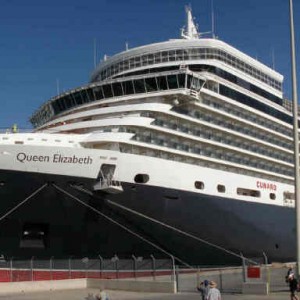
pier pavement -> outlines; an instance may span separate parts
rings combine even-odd
[[[4,295],[0,295],[0,300],[4,299],[11,300],[92,300],[93,298],[89,298],[87,294],[96,294],[100,290],[94,289],[79,289],[77,290],[51,291],[46,292],[24,293],[20,294]],[[198,300],[201,298],[199,293],[180,293],[176,294],[154,293],[139,293],[120,291],[107,291],[110,297],[109,300],[127,300],[131,299],[136,300],[178,300]],[[280,300],[289,299],[290,297],[288,290],[284,291],[268,294],[270,295],[254,295],[232,294],[222,294],[222,300]]]

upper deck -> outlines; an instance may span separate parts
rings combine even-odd
[[[100,63],[91,76],[91,82],[87,85],[79,87],[54,97],[43,105],[33,114],[31,121],[34,127],[39,127],[63,114],[72,112],[75,107],[83,107],[91,102],[106,101],[112,101],[117,97],[134,96],[163,92],[167,90],[182,89],[192,89],[193,87],[188,79],[198,75],[207,83],[205,87],[209,89],[213,87],[208,82],[214,82],[213,89],[224,95],[232,97],[237,101],[265,112],[287,123],[291,123],[288,102],[283,100],[282,93],[283,76],[277,72],[224,42],[214,38],[201,38],[193,22],[190,10],[187,10],[188,19],[186,32],[182,32],[182,39],[171,40],[164,42],[151,44],[124,51],[111,57]],[[243,95],[227,86],[223,83],[235,86],[239,90],[244,90]],[[259,103],[250,95],[259,96]]]
[[[92,82],[105,80],[121,76],[125,76],[133,71],[162,67],[199,64],[210,61],[214,61],[222,64],[226,64],[229,68],[234,69],[245,74],[278,91],[282,92],[282,86],[283,76],[277,72],[247,55],[224,42],[216,39],[180,39],[147,45],[122,52],[111,57],[99,64],[99,65],[93,73],[91,77]]]

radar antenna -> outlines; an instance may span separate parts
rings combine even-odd
[[[192,11],[190,6],[187,6],[185,7],[187,18],[186,28],[183,28],[181,34],[182,37],[186,39],[198,39],[200,35],[199,35],[197,27],[194,22],[192,15]]]

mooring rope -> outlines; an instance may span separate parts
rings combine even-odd
[[[45,184],[36,190],[29,196],[21,202],[7,212],[3,215],[0,218],[0,222],[15,211],[21,206],[24,204],[37,194],[47,186],[48,186],[48,183]]]
[[[181,234],[205,244],[227,253],[228,254],[232,255],[241,259],[244,259],[254,264],[258,263],[254,261],[236,253],[227,249],[223,247],[212,243],[208,241],[198,237],[190,233],[184,231],[175,227],[162,222],[134,210],[126,207],[120,204],[114,202],[110,200],[106,199],[106,201],[110,204],[127,211],[131,213],[144,218],[152,222],[160,225]]]
[[[144,218],[152,222],[160,225],[176,232],[203,243],[222,251],[226,253],[251,263],[257,265],[258,263],[248,258],[247,258],[240,254],[238,254],[223,247],[212,243],[208,241],[198,237],[190,233],[184,231],[175,227],[162,222],[148,216],[129,208],[115,202],[108,199],[105,199],[105,201],[112,205],[131,213],[143,218]],[[93,194],[91,191],[83,189],[83,188],[75,186],[72,185],[72,187],[84,192],[92,196]]]
[[[125,226],[120,223],[109,217],[92,206],[86,203],[63,189],[54,184],[51,185],[60,191],[68,196],[96,213],[116,225],[145,242],[152,246],[163,253],[171,257],[172,260],[175,259],[182,264],[188,267],[189,268],[193,269],[193,267],[178,257],[174,256],[173,254],[169,252],[137,233]]]

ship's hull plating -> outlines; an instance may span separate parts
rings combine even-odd
[[[263,257],[263,252],[273,261],[292,261],[295,257],[295,248],[294,209],[277,206],[253,203],[189,192],[150,186],[143,184],[122,183],[123,192],[116,194],[107,194],[99,191],[93,196],[73,188],[71,184],[78,184],[91,191],[95,181],[86,179],[62,176],[56,176],[1,170],[0,205],[0,218],[7,212],[46,183],[49,185],[9,215],[0,221],[0,253],[7,257],[64,257],[75,256],[79,257],[100,255],[110,257],[117,253],[120,257],[134,254],[139,256],[164,255],[157,249],[140,240],[95,212],[55,188],[54,184],[108,216],[186,262],[194,264],[209,264],[240,263],[240,259],[214,246],[218,246],[246,257]],[[194,240],[183,235],[112,205],[107,200],[111,200],[194,235],[211,244]],[[43,235],[38,237],[26,235],[31,229],[37,233],[41,229]]]

